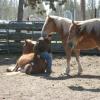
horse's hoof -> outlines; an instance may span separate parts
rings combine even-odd
[[[62,75],[70,76],[70,74],[69,73],[65,73]]]
[[[10,69],[6,69],[6,72],[11,72],[11,70]]]
[[[82,70],[78,72],[79,77],[81,75],[83,71]]]
[[[66,74],[69,74],[70,70],[66,70]]]
[[[78,76],[82,75],[82,72],[78,72],[77,76],[78,74]]]

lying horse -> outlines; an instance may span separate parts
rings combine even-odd
[[[88,19],[90,20],[86,20],[82,22],[78,23],[74,22],[73,20],[72,23],[69,29],[69,36],[67,41],[68,45],[68,50],[71,51],[73,49],[85,50],[95,48],[99,48],[100,50],[100,19]],[[69,52],[70,53],[69,55],[69,59],[71,56],[71,52]]]
[[[67,63],[66,74],[69,74],[70,70],[70,61],[71,59],[69,51],[70,53],[70,48],[68,51],[67,46],[67,42],[66,42],[68,38],[69,32],[69,28],[72,22],[73,21],[67,18],[60,17],[56,16],[47,16],[44,24],[42,30],[42,35],[45,35],[43,36],[48,35],[52,35],[53,33],[54,32],[59,33],[60,36],[62,41],[63,45],[66,55],[67,59]],[[81,74],[82,70],[81,65],[79,61],[80,51],[79,49],[75,49],[72,51],[74,51],[76,55],[75,54],[78,65],[78,74]],[[76,21],[74,22],[80,23],[83,21]],[[83,43],[79,44],[82,45],[82,44]]]
[[[39,73],[44,73],[47,66],[46,62],[38,57],[37,55],[33,50],[33,49],[35,46],[34,45],[36,44],[35,41],[33,41],[28,39],[26,40],[25,41],[25,42],[23,46],[23,52],[20,58],[18,59],[15,67],[12,71],[18,71],[19,70],[28,74]],[[8,71],[11,71],[9,68]]]

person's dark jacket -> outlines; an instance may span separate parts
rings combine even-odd
[[[36,44],[36,45],[34,49],[37,54],[41,54],[41,53],[46,51],[50,53],[51,51],[51,41],[48,40],[48,38],[40,37]]]

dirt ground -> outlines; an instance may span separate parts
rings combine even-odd
[[[0,55],[0,100],[100,100],[100,56],[81,56],[81,62],[83,70],[83,74],[81,76],[77,76],[77,65],[76,61],[74,57],[73,58],[72,56],[70,77],[62,74],[65,72],[66,66],[66,60],[64,55],[54,55],[53,64],[53,73],[49,76],[44,75],[46,74],[36,75],[27,75],[23,73],[7,73],[6,70],[9,66],[15,66],[16,58],[17,60],[18,56],[12,55]]]

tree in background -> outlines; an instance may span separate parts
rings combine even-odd
[[[44,7],[43,2],[41,1],[34,6],[36,7],[32,7],[32,6],[28,4],[29,3],[25,1],[26,5],[24,8],[24,15],[24,19],[27,19],[25,17],[28,17],[32,15],[34,18],[32,19],[38,18],[42,18],[40,19],[44,18],[45,14],[46,16],[46,11]]]
[[[33,14],[35,16],[42,17],[40,16],[45,16],[46,14],[44,7],[44,5],[42,5],[47,3],[49,8],[50,8],[51,14],[52,14],[64,17],[64,12],[68,10],[69,11],[72,13],[75,18],[75,20],[79,20],[83,19],[82,20],[86,18],[86,19],[93,18],[94,16],[94,12],[95,2],[97,2],[96,0],[80,0],[81,2],[80,4],[76,1],[78,0],[24,0],[24,3],[22,7],[20,7],[20,9],[23,8],[23,11],[19,10],[20,14],[18,14],[18,8],[19,2],[22,2],[22,0],[0,0],[0,19],[10,20],[14,20],[18,19],[18,20],[22,17],[21,16],[24,18],[23,20],[24,20],[28,17],[26,16]],[[100,15],[100,0],[98,0],[98,6],[97,8],[96,6],[97,13],[97,17],[99,17]],[[86,6],[85,8],[83,1],[84,3],[84,1],[88,2],[85,4]],[[20,16],[19,18],[16,17],[19,16]],[[21,5],[23,4],[21,3],[20,3]],[[81,13],[82,11],[82,15]],[[80,5],[81,4],[81,7]]]
[[[49,6],[50,5],[49,7],[53,10],[56,11],[56,8],[54,4],[55,1],[57,2],[61,2],[58,4],[63,5],[66,1],[67,3],[67,0],[24,0],[27,2],[28,1],[28,4],[34,9],[37,5],[38,4],[42,2],[49,2]]]
[[[17,21],[22,21],[23,17],[23,12],[24,0],[19,0],[18,12],[17,17]]]
[[[85,20],[85,0],[81,0],[80,4],[81,8],[81,10],[82,20]]]
[[[18,5],[17,0],[0,0],[0,19],[4,19],[7,20],[12,19],[16,19],[17,13],[17,3]]]
[[[72,14],[74,13],[74,4],[73,0],[64,0],[66,1],[62,3],[62,1],[55,1],[55,5],[54,5],[56,9],[57,10],[53,10],[49,13],[51,14],[63,17],[64,17],[68,16],[66,15],[68,11],[69,12]],[[72,17],[67,17],[70,18]],[[66,13],[66,14],[65,15],[65,13]],[[70,15],[69,14],[69,16],[70,16]],[[73,14],[73,16],[74,16],[74,15]]]
[[[95,16],[95,8],[96,0],[88,0],[87,7],[88,5],[88,10],[87,8],[89,18],[94,18]]]
[[[98,0],[98,4],[97,13],[97,17],[100,17],[100,0]]]
[[[67,2],[62,5],[62,2],[60,1],[55,1],[54,4],[55,9],[53,11],[52,7],[51,10],[50,14],[63,17],[64,15],[64,8]],[[66,1],[67,1],[68,0],[66,0]]]

